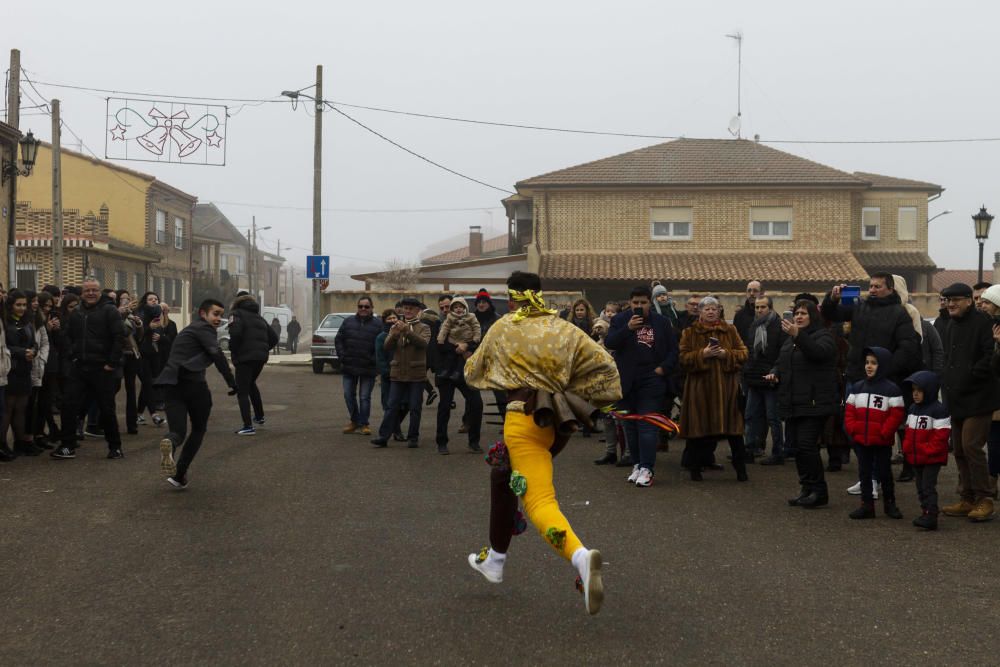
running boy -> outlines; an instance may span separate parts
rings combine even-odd
[[[216,330],[222,321],[225,306],[215,299],[207,299],[199,305],[198,317],[176,337],[164,368],[154,383],[165,388],[166,412],[169,430],[167,436],[160,441],[161,461],[161,472],[167,475],[167,482],[177,489],[185,489],[188,483],[186,474],[203,441],[212,407],[212,399],[204,371],[213,363],[222,375],[234,396],[236,389],[236,383],[228,363],[219,346]],[[175,465],[174,452],[183,445],[181,458]],[[189,416],[191,423],[191,432],[185,441]]]
[[[894,486],[890,461],[896,432],[903,423],[905,416],[903,399],[899,387],[887,378],[891,370],[892,355],[886,348],[873,347],[864,349],[865,360],[864,369],[866,378],[851,385],[845,407],[845,431],[852,441],[859,463],[859,472],[862,494],[862,505],[850,513],[850,519],[869,519],[875,517],[873,491],[873,466],[880,476],[885,515],[895,519],[901,519],[902,515],[895,503]]]
[[[936,530],[939,511],[936,485],[939,472],[948,459],[948,446],[951,430],[951,420],[947,409],[938,399],[940,381],[938,375],[930,371],[920,371],[906,378],[904,385],[911,385],[913,403],[909,409],[902,444],[903,453],[906,463],[913,466],[922,515],[913,520],[913,526],[927,530]]]

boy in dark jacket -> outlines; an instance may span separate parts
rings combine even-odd
[[[261,395],[257,384],[257,380],[269,358],[269,350],[278,345],[278,335],[260,314],[259,304],[249,295],[241,295],[236,298],[230,310],[230,350],[235,370],[236,382],[238,389],[237,397],[243,424],[235,433],[242,436],[254,436],[256,431],[251,419],[251,403],[253,410],[253,422],[259,425],[265,424],[264,410]]]
[[[223,303],[209,298],[200,305],[197,318],[177,336],[164,368],[155,381],[156,385],[165,387],[166,409],[169,431],[166,437],[160,441],[161,461],[161,472],[167,475],[167,482],[177,489],[187,488],[186,472],[200,448],[206,431],[212,405],[212,398],[206,379],[205,370],[214,363],[231,390],[230,395],[236,392],[236,381],[218,344],[217,329],[221,325],[224,308]],[[177,448],[182,446],[182,454],[176,465],[173,456]],[[191,422],[191,434],[186,438],[188,417]]]
[[[885,515],[898,520],[902,515],[895,503],[894,486],[890,461],[896,432],[902,424],[905,416],[903,399],[899,387],[886,377],[892,372],[892,355],[887,349],[878,347],[864,349],[864,370],[866,378],[851,385],[845,406],[845,429],[853,444],[858,458],[862,497],[861,506],[849,514],[851,519],[867,519],[875,517],[873,494],[873,466],[878,472],[882,489]]]
[[[909,385],[913,400],[908,412],[902,445],[905,462],[913,467],[922,514],[913,521],[914,526],[928,530],[936,530],[939,511],[936,485],[940,468],[948,462],[948,444],[951,433],[951,421],[947,408],[937,399],[940,385],[938,374],[930,371],[920,371],[906,378],[904,386]]]

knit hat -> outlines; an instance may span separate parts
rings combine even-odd
[[[961,283],[953,283],[941,291],[940,295],[944,297],[961,298],[963,297],[968,298],[973,298],[973,290],[969,285]]]
[[[667,294],[668,292],[667,288],[662,285],[663,284],[658,284],[652,288],[652,295],[654,299],[661,294]]]
[[[982,294],[981,298],[990,302],[997,306],[1000,306],[1000,285],[993,285],[985,290]]]
[[[481,288],[477,293],[475,298],[475,302],[477,303],[482,300],[493,302],[489,293],[485,288]]]

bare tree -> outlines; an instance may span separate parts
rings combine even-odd
[[[378,283],[390,290],[399,291],[407,291],[413,288],[418,281],[420,264],[415,262],[402,260],[394,258],[386,263],[385,268]]]

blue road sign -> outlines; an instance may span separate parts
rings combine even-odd
[[[330,257],[322,255],[307,256],[306,269],[307,279],[319,279],[328,280],[330,269]]]

